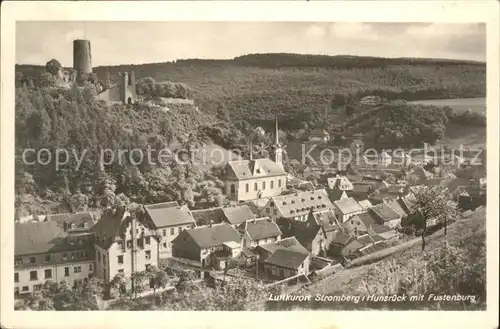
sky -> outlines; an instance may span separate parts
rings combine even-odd
[[[72,67],[72,40],[85,38],[91,41],[92,59],[92,66],[151,63],[164,62],[190,58],[227,59],[246,54],[257,53],[288,53],[338,55],[352,55],[386,57],[417,57],[459,59],[482,61],[486,61],[486,24],[454,23],[357,23],[301,22],[106,22],[78,22],[74,21],[48,22],[29,21],[16,23],[16,63],[43,65],[52,58],[59,60],[63,66]]]

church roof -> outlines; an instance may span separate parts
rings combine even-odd
[[[227,167],[227,178],[231,179],[244,180],[248,179],[265,177],[287,175],[282,166],[267,158],[260,158],[262,159],[246,160],[241,160],[229,161]]]

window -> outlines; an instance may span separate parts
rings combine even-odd
[[[81,273],[81,266],[75,266],[74,269],[74,273]]]
[[[37,273],[37,271],[30,271],[30,279],[31,281],[35,281],[38,280]]]
[[[150,245],[151,241],[150,237],[146,237],[145,239],[145,243],[146,245]]]
[[[34,291],[40,291],[42,287],[42,285],[40,284],[36,285],[34,285]]]
[[[165,242],[162,244],[163,248],[167,248],[167,243]]]
[[[163,229],[162,234],[164,236],[166,236],[166,229]]]
[[[119,249],[123,249],[124,247],[124,242],[123,241],[119,241],[118,244]]]
[[[17,273],[14,273],[14,282],[17,282],[15,283],[19,282],[19,273],[15,272]]]
[[[254,191],[257,191],[258,189],[258,184],[256,183],[254,183]]]
[[[264,182],[266,181],[262,182],[262,190],[265,190],[266,186],[266,182]]]
[[[49,256],[51,255],[46,255],[45,258],[45,262],[49,262],[51,257]]]
[[[249,191],[249,185],[250,184],[246,183],[245,188],[245,192],[248,193]]]
[[[266,208],[266,212],[269,213],[270,213],[270,208]]]
[[[68,254],[64,253],[62,254],[62,258],[64,261],[67,260],[67,255]]]
[[[117,257],[118,261],[119,264],[123,264],[124,260],[123,259],[123,255],[121,255]]]
[[[147,250],[145,252],[145,258],[147,259],[151,259],[151,251]]]
[[[17,258],[16,257],[15,262],[16,267],[17,265],[21,265],[23,262],[22,263],[22,258]]]
[[[22,289],[22,291],[29,291],[29,286],[23,286]]]
[[[65,273],[64,271],[64,276],[67,277],[70,275],[69,268],[70,267],[65,267],[64,269]]]
[[[89,264],[89,272],[93,272],[93,264]]]
[[[282,188],[281,187],[282,185],[281,180],[282,179],[278,179],[278,187]]]
[[[121,269],[117,271],[119,272],[118,273],[122,274],[125,272],[123,271],[125,270]]]
[[[275,215],[277,215],[277,211],[275,208],[273,211],[274,216]]]
[[[105,255],[102,255],[102,260],[104,264],[106,262],[105,258],[106,260]]]
[[[84,224],[84,228],[88,228],[88,224],[86,221]]]
[[[179,235],[182,231],[182,227],[179,227],[178,229],[178,233]]]
[[[45,279],[49,279],[52,278],[52,270],[50,269],[46,269],[45,272]]]
[[[274,187],[274,181],[271,180],[270,183],[270,188],[273,189]]]
[[[172,228],[170,230],[170,235],[174,235],[175,234],[175,230],[176,229]]]
[[[71,259],[74,260],[75,258],[75,253],[73,253],[75,252],[71,253]]]
[[[30,263],[34,264],[35,262],[36,264],[36,257],[30,257]]]
[[[233,196],[235,193],[235,185],[233,184],[231,184],[230,188],[230,192]]]
[[[132,248],[132,242],[133,241],[129,240],[127,242],[127,248]]]

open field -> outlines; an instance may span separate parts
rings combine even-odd
[[[455,110],[460,112],[469,109],[474,112],[478,112],[485,113],[486,111],[486,98],[462,98],[458,99],[447,99],[425,100],[421,100],[409,102],[414,104],[429,105],[440,107],[450,106]]]

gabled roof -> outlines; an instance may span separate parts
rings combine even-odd
[[[165,208],[178,207],[179,205],[177,201],[169,201],[167,202],[159,203],[147,205],[144,207],[147,207],[149,209],[161,209]]]
[[[94,218],[90,212],[81,212],[73,214],[69,213],[57,214],[47,215],[45,220],[48,221],[55,222],[61,227],[70,231],[74,232],[79,231],[83,231],[87,230],[94,225]],[[74,223],[75,227],[73,230],[71,227]]]
[[[337,234],[332,241],[332,243],[341,245],[345,245],[354,238],[342,232],[341,232]]]
[[[319,190],[298,192],[291,194],[272,197],[270,201],[276,206],[283,217],[288,218],[304,215],[307,215],[312,207],[314,211],[333,209],[333,206],[324,188]]]
[[[359,220],[368,228],[378,224],[376,219],[375,219],[374,215],[369,212],[364,212],[359,214],[358,214],[350,218],[350,220],[354,219],[358,219]]]
[[[238,205],[240,206],[228,207],[222,209],[222,210],[228,223],[232,225],[237,225],[243,223],[247,221],[255,218],[255,216],[248,205]]]
[[[406,216],[409,214],[405,209],[405,208],[401,203],[403,202],[402,199],[391,199],[393,200],[388,200],[386,203],[388,206],[402,217]]]
[[[296,238],[292,236],[275,242],[261,245],[257,247],[267,251],[267,252],[272,253],[279,249],[286,249],[297,252],[306,254],[310,254],[308,250],[302,246]]]
[[[247,160],[243,160],[229,161],[227,165],[227,178],[232,179],[243,180],[258,177],[264,177],[286,175],[286,173],[283,168],[283,167],[278,164],[267,158],[261,158],[263,159]]]
[[[373,206],[371,202],[367,199],[365,200],[358,201],[359,205],[364,209],[367,209]]]
[[[281,248],[272,253],[270,257],[265,260],[265,263],[291,269],[298,269],[301,265],[306,259],[310,255],[306,254],[297,252],[284,248]]]
[[[205,225],[209,225],[210,223],[215,224],[223,223],[226,218],[223,208],[219,207],[211,208],[191,211],[191,214],[195,221],[197,225],[201,226]]]
[[[375,213],[384,221],[388,221],[398,219],[402,218],[401,217],[400,215],[386,204],[385,203],[381,203],[369,209],[369,211],[373,211]]]
[[[15,256],[34,254],[39,254],[52,252],[87,249],[93,247],[93,240],[91,235],[85,234],[76,236],[74,235],[67,235],[57,223],[52,221],[44,222],[15,223],[14,250]],[[74,245],[71,241],[75,241]]]
[[[395,232],[395,230],[390,228],[390,227],[383,225],[374,225],[372,226],[368,229],[374,232],[371,234],[381,234],[392,231]]]
[[[175,226],[182,225],[190,224],[194,224],[195,222],[193,218],[189,212],[185,207],[175,206],[176,202],[174,203],[165,203],[159,204],[145,205],[144,208],[146,212],[149,217],[153,222],[156,228]]]
[[[317,224],[326,232],[334,231],[335,230],[340,229],[338,223],[337,219],[333,211],[331,210],[327,210],[325,211],[315,212],[314,211],[312,215]]]
[[[277,224],[269,218],[265,217],[266,218],[261,218],[253,220],[246,222],[246,226],[245,229],[249,236],[252,240],[256,240],[280,236],[282,233]]]
[[[352,184],[350,180],[345,176],[338,176],[334,177],[328,177],[327,179],[328,185],[330,189],[343,189],[343,186],[346,185],[348,189],[351,189],[352,188]]]
[[[344,198],[346,199],[342,199],[335,201],[334,202],[335,206],[344,214],[349,214],[354,212],[361,211],[363,210],[361,206],[352,198]]]
[[[126,209],[106,209],[103,213],[100,220],[92,227],[90,231],[94,233],[96,237],[96,243],[106,249],[114,242],[116,238],[120,236],[121,232],[122,224],[129,215],[130,214],[124,210]]]
[[[190,235],[196,244],[201,248],[207,248],[220,245],[225,242],[233,241],[237,242],[241,241],[240,235],[237,230],[230,225],[225,223],[220,224],[216,224],[209,226],[202,226],[193,228],[186,231],[186,233]]]

